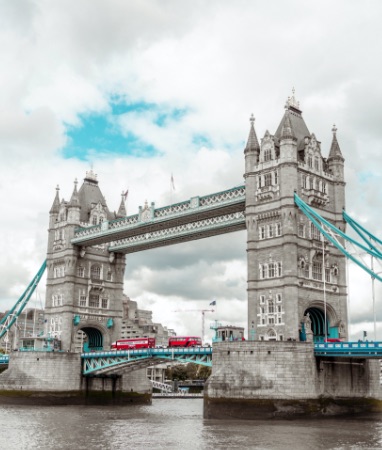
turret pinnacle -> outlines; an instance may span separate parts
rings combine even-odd
[[[247,144],[243,153],[254,152],[259,155],[260,149],[260,148],[256,134],[254,127],[254,123],[255,119],[253,115],[253,113],[250,118],[251,125],[248,139]]]
[[[50,215],[51,214],[59,213],[60,203],[59,195],[59,191],[60,189],[58,184],[56,188],[56,193],[54,201],[50,211]]]
[[[297,139],[293,129],[289,113],[290,112],[286,111],[282,125],[281,131],[280,140],[287,139],[292,139],[296,141],[297,141]]]
[[[336,135],[337,129],[335,125],[334,124],[332,129],[333,135],[333,137],[331,146],[328,159],[331,159],[335,158],[344,160],[343,156],[338,143]]]
[[[123,190],[122,192],[121,197],[121,202],[117,213],[117,217],[124,217],[127,215],[125,203],[126,194]]]
[[[78,182],[77,179],[75,179],[74,184],[74,188],[69,204],[71,206],[80,206],[79,203],[79,198],[77,190],[77,186]]]

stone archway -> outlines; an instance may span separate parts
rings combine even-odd
[[[103,350],[105,343],[105,337],[103,332],[97,327],[91,325],[87,325],[77,329],[74,334],[74,348],[76,352],[81,352],[96,351]]]
[[[313,304],[304,311],[304,319],[302,322],[302,333],[299,335],[303,336],[302,340],[307,340],[307,334],[310,333],[314,342],[323,342],[327,339],[337,339],[339,336],[338,326],[333,325],[337,323],[335,311],[333,309],[330,305],[326,305],[326,315],[324,306],[316,304]]]

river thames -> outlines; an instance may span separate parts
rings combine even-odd
[[[153,399],[152,405],[140,405],[111,407],[77,406],[44,407],[38,406],[0,406],[0,449],[38,449],[42,450],[61,449],[179,449],[185,450],[208,449],[371,449],[382,448],[382,415],[330,419],[275,421],[226,421],[204,420],[202,415],[203,407],[203,399]]]

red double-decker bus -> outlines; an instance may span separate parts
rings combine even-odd
[[[200,346],[202,345],[202,341],[200,337],[186,336],[174,336],[169,338],[168,347],[191,347]]]
[[[125,350],[145,348],[155,348],[156,343],[155,338],[149,338],[143,337],[145,338],[141,338],[121,339],[116,341],[111,344],[111,349],[116,350]]]

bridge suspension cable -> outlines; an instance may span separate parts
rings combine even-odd
[[[351,260],[374,278],[382,282],[382,278],[379,273],[375,272],[373,267],[369,268],[364,262],[349,252],[341,241],[341,237],[346,242],[350,242],[354,247],[362,250],[370,255],[378,261],[382,261],[382,252],[380,251],[369,241],[368,241],[363,234],[362,240],[365,241],[366,245],[349,236],[320,215],[308,205],[295,193],[294,196],[295,203],[304,214],[316,227],[323,235],[331,243],[342,252],[345,256]],[[353,225],[358,229],[357,234],[364,233],[382,244],[382,241],[380,241],[368,232],[353,220],[345,213],[344,220],[350,219]]]
[[[0,339],[7,333],[20,315],[24,309],[35,290],[46,268],[47,261],[45,260],[41,267],[24,292],[14,305],[5,315],[0,322]]]

